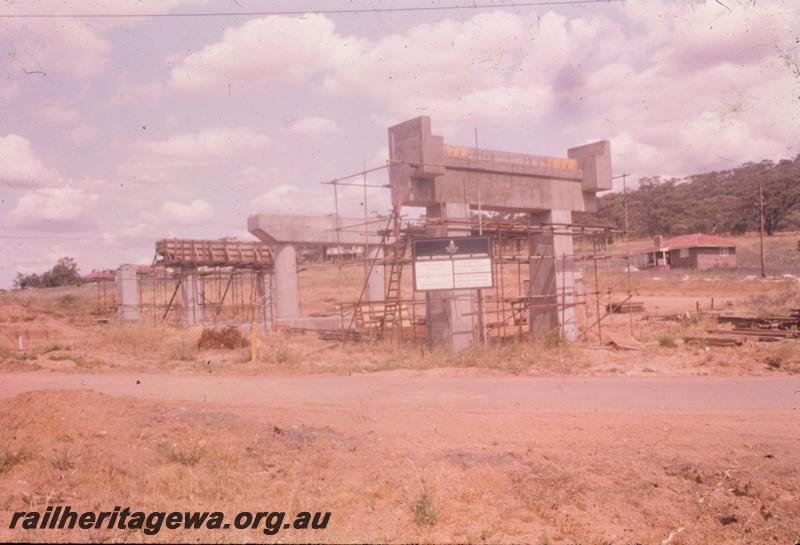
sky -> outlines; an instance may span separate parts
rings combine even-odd
[[[334,211],[334,190],[323,182],[387,162],[387,126],[421,115],[431,116],[434,131],[450,143],[473,146],[477,128],[480,147],[563,157],[567,148],[602,139],[611,140],[614,175],[677,177],[734,167],[746,162],[792,158],[800,152],[800,5],[796,0],[629,1],[513,7],[513,0],[275,1],[236,0],[34,1],[0,0],[0,22],[0,288],[8,288],[18,272],[44,272],[63,256],[75,257],[82,272],[153,261],[154,242],[164,237],[253,239],[245,229],[250,213],[329,214]],[[365,204],[360,187],[339,188],[340,211],[346,215],[363,217]],[[27,18],[20,15],[175,14],[225,12],[212,17],[92,17]],[[388,189],[370,188],[366,204],[367,213],[386,213],[389,207]],[[489,4],[486,8],[385,12],[374,8]],[[290,15],[241,15],[253,11],[296,11]],[[385,171],[369,175],[369,184],[386,184]],[[343,8],[357,13],[319,13]]]

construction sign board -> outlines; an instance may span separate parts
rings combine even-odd
[[[449,237],[451,238],[421,239],[413,241],[414,287],[417,291],[488,288],[493,287],[493,273],[490,237]]]

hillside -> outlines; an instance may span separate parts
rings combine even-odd
[[[758,202],[759,182],[763,182],[766,233],[770,236],[780,231],[800,230],[800,154],[793,159],[774,162],[747,163],[737,168],[693,175],[681,180],[656,177],[641,179],[639,187],[627,193],[630,236],[635,238],[652,236],[657,234],[676,235],[697,232],[736,235],[759,230]],[[597,215],[594,220],[621,228],[624,224],[623,197],[622,193],[611,193],[600,197]]]

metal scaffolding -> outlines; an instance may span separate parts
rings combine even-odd
[[[410,275],[411,256],[408,250],[411,240],[428,237],[433,229],[454,229],[474,236],[481,232],[492,239],[494,287],[481,289],[483,300],[480,311],[472,313],[474,331],[482,324],[486,341],[505,339],[533,340],[534,334],[530,326],[532,317],[538,312],[554,310],[560,314],[560,326],[562,335],[566,308],[575,307],[579,339],[602,342],[604,325],[612,318],[615,305],[624,304],[631,299],[629,254],[614,254],[609,251],[609,239],[623,232],[606,226],[574,224],[530,224],[525,218],[507,219],[478,215],[468,218],[452,219],[428,218],[402,224],[396,210],[384,229],[384,257],[366,260],[370,271],[376,266],[383,266],[386,272],[387,298],[383,301],[364,301],[363,294],[357,301],[341,303],[342,329],[348,332],[342,338],[385,339],[421,341],[426,339],[426,294],[413,291]],[[563,287],[551,295],[533,295],[530,288],[540,268],[535,265],[548,261],[563,274],[571,267],[575,277],[572,289]],[[544,234],[567,234],[573,237],[574,251],[571,255],[543,255],[533,253],[532,237]],[[477,293],[473,290],[469,296],[477,303]]]

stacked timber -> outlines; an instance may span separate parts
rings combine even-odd
[[[693,335],[689,336],[684,336],[683,339],[686,343],[695,344],[699,344],[705,346],[739,346],[744,343],[744,339],[740,336],[726,335]]]
[[[612,302],[607,305],[607,309],[609,313],[616,313],[620,314],[644,312],[644,303],[640,301],[635,301],[629,300],[622,302]]]
[[[159,264],[169,267],[206,267],[223,266],[259,269],[271,268],[273,263],[272,249],[266,243],[232,240],[228,239],[214,240],[178,239],[163,239],[156,242],[156,254]]]

